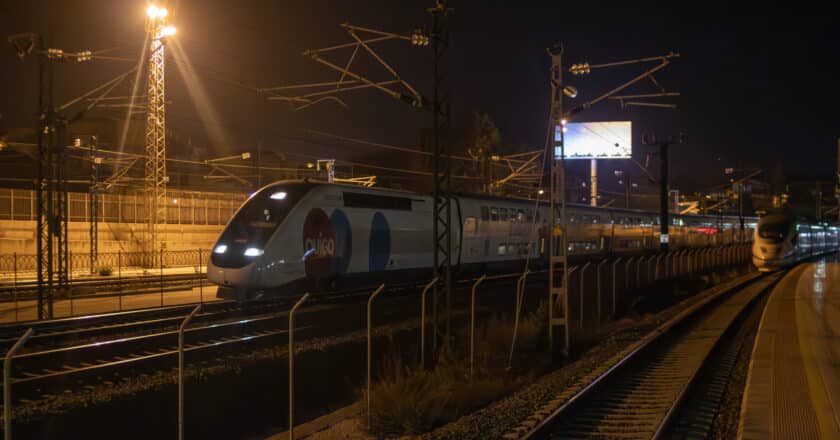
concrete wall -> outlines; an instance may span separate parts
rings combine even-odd
[[[181,250],[210,249],[225,226],[222,225],[189,225],[167,224],[160,226],[159,233],[166,250]],[[143,252],[146,227],[146,223],[131,223],[99,222],[99,253],[126,252]],[[16,253],[24,255],[37,253],[36,221],[0,220],[0,255]],[[88,253],[90,249],[89,238],[89,223],[75,221],[68,224],[69,248],[70,253]]]

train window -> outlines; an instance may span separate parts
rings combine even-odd
[[[500,213],[499,220],[502,221],[508,221],[509,219],[508,209],[506,208],[500,208]]]
[[[517,219],[517,221],[522,222],[526,221],[526,217],[525,212],[523,209],[517,209],[517,215],[516,213]]]
[[[531,222],[534,220],[534,212],[532,209],[528,209],[524,212],[526,212],[526,221]]]
[[[599,216],[596,215],[591,217],[592,219],[591,223],[596,224],[600,223],[600,216]]]
[[[486,206],[481,206],[480,208],[480,212],[481,220],[484,221],[488,221],[490,218],[489,208]]]
[[[570,215],[568,221],[569,219],[569,223],[577,223],[578,221],[578,217],[575,215]]]
[[[474,217],[466,217],[464,221],[464,235],[475,235],[477,231],[477,219]]]
[[[499,219],[499,213],[498,208],[492,207],[490,209],[490,217],[491,221],[498,221]]]
[[[501,255],[499,256],[505,255],[506,248],[506,244],[502,243],[501,242],[498,246],[498,255]]]
[[[404,197],[397,197],[380,195],[376,194],[363,193],[343,192],[344,205],[345,207],[392,210],[399,210],[410,211],[412,206],[410,198]]]

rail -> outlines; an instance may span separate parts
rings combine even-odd
[[[596,376],[562,404],[523,435],[522,439],[545,438],[551,433],[557,433],[558,426],[568,422],[570,426],[576,422],[572,416],[573,411],[581,411],[581,406],[586,404],[588,399],[595,399],[596,393],[607,389],[601,385],[611,380],[609,390],[621,390],[620,381],[617,377],[627,369],[630,364],[644,365],[639,371],[651,371],[642,358],[645,353],[649,354],[657,344],[661,344],[684,324],[706,312],[714,313],[713,306],[725,298],[750,288],[756,289],[753,299],[772,288],[781,278],[781,274],[770,275],[753,273],[740,279],[732,285],[718,291],[704,298],[667,321],[620,354],[605,370]],[[673,380],[664,381],[679,388],[672,402],[657,402],[668,405],[667,410],[662,413],[662,418],[656,421],[650,432],[660,434],[684,396],[687,388],[694,379],[700,370],[700,366],[705,362],[712,347],[719,341],[723,334],[722,328],[719,333],[709,339],[706,354],[699,359],[692,360],[700,363],[687,366],[693,368],[684,383],[672,384]],[[639,429],[637,418],[634,423],[626,424],[633,429]],[[627,378],[628,383],[632,382],[636,376],[631,374]],[[680,365],[672,368],[686,369],[687,365]],[[577,429],[563,425],[564,429]],[[625,426],[619,420],[617,425]],[[744,304],[741,310],[748,305]],[[584,420],[583,424],[590,423]]]

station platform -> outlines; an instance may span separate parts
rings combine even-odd
[[[741,411],[739,439],[840,439],[840,263],[821,262],[803,264],[789,272],[771,293],[761,320],[750,365]]]

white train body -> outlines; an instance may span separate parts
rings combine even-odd
[[[822,223],[796,221],[792,216],[781,214],[772,214],[761,218],[756,228],[752,247],[753,263],[760,271],[770,271],[784,268],[814,255],[838,250],[838,227]]]
[[[432,262],[432,197],[407,192],[304,181],[281,181],[266,186],[252,195],[231,219],[214,247],[208,266],[208,278],[214,283],[232,288],[221,291],[237,290],[236,296],[273,289],[299,282],[354,277],[370,278],[374,274],[420,271],[430,272]],[[549,206],[528,200],[478,196],[454,196],[452,200],[452,263],[460,269],[520,263],[530,256],[539,265],[547,251]],[[642,211],[569,205],[568,242],[569,256],[632,253],[659,248],[658,215]],[[671,248],[694,247],[730,243],[737,240],[737,217],[674,215],[670,229]],[[755,219],[747,218],[745,237],[751,237]]]

